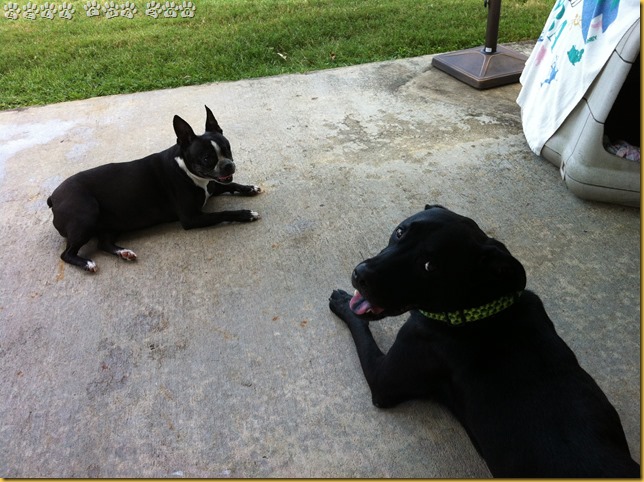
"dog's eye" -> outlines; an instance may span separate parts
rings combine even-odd
[[[395,230],[395,235],[397,239],[400,239],[402,236],[404,232],[403,228],[401,227],[400,227]]]
[[[432,272],[436,270],[436,266],[430,261],[426,262],[424,267],[427,272]]]

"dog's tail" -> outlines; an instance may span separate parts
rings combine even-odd
[[[51,196],[47,198],[47,204],[49,207],[50,208],[54,207],[53,206],[51,198]]]

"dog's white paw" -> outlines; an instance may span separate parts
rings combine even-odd
[[[254,221],[260,219],[261,217],[259,213],[254,211],[252,211],[250,212],[251,216],[251,221]]]
[[[87,271],[93,273],[97,272],[98,268],[95,262],[91,260],[89,260],[86,264],[84,268]]]
[[[250,194],[253,195],[259,194],[263,192],[262,188],[260,186],[252,185],[251,188]]]
[[[130,261],[133,261],[137,259],[137,255],[132,251],[128,249],[122,249],[117,251],[117,255],[123,259]]]

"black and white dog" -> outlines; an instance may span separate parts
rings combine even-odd
[[[136,260],[136,253],[115,244],[118,234],[168,222],[179,220],[184,229],[204,227],[223,222],[247,222],[259,219],[259,214],[253,211],[241,210],[204,213],[202,209],[209,197],[224,193],[238,193],[244,195],[255,195],[262,192],[258,186],[236,184],[232,182],[235,171],[230,145],[210,109],[206,106],[207,117],[204,135],[197,136],[189,124],[178,116],[174,116],[173,123],[178,143],[164,151],[130,162],[108,164],[74,174],[59,185],[47,201],[53,212],[53,224],[60,234],[67,239],[67,245],[61,256],[63,260],[93,273],[98,269],[94,261],[78,256],[79,249],[94,237],[98,237],[98,248],[127,260]]]

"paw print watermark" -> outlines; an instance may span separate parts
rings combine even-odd
[[[28,2],[27,4],[23,6],[23,18],[30,20],[34,20],[37,18],[38,12],[38,8],[37,4],[32,4],[32,2]]]
[[[192,18],[195,16],[196,6],[190,1],[184,1],[180,4],[173,1],[167,1],[162,3],[152,0],[146,4],[145,15],[156,19],[160,17],[171,18],[176,18],[180,16],[183,18]]]
[[[21,17],[28,20],[44,19],[45,20],[55,20],[57,12],[59,18],[71,20],[75,12],[73,5],[63,2],[60,8],[54,3],[45,2],[42,6],[32,2],[29,2],[21,8],[18,4],[11,2],[3,5],[4,17],[10,20],[17,20]]]
[[[57,16],[61,19],[72,20],[76,11],[74,5],[64,0],[60,6],[54,3],[46,2],[40,5],[31,1],[21,6],[13,1],[5,3],[2,10],[4,17],[9,20],[17,20],[21,18],[29,20],[43,19],[52,21]],[[123,4],[113,0],[108,0],[102,3],[98,0],[86,0],[82,7],[87,17],[104,16],[109,19],[120,17],[132,19],[140,12],[133,1],[127,0]],[[196,7],[190,0],[185,0],[178,4],[172,1],[159,2],[152,0],[146,4],[145,15],[156,19],[160,17],[171,18],[181,17],[186,18],[191,18],[195,16]]]
[[[126,3],[121,5],[120,16],[130,19],[132,19],[134,16],[138,11],[134,3],[127,1]]]
[[[109,19],[118,17],[122,17],[126,18],[131,19],[135,16],[138,11],[135,4],[129,0],[122,4],[117,4],[112,1],[106,2],[102,5],[101,9],[105,15],[105,17]]]
[[[55,4],[49,4],[49,2],[47,2],[42,5],[41,5],[39,9],[40,11],[39,16],[40,14],[40,18],[51,20],[55,19],[55,15],[57,12],[57,8]]]
[[[156,19],[159,15],[161,12],[161,4],[160,4],[155,1],[151,1],[146,4],[146,6],[145,15]]]
[[[69,4],[65,2],[63,2],[60,8],[58,13],[60,18],[68,20],[72,19],[75,12],[76,12],[74,7],[73,4]]]
[[[3,6],[4,13],[4,17],[10,20],[17,20],[20,16],[21,10],[17,3],[8,3]]]
[[[180,9],[180,13],[181,17],[186,18],[193,18],[195,14],[196,6],[190,1],[183,1],[181,6]]]
[[[83,7],[86,12],[87,17],[100,16],[100,5],[95,1],[97,0],[91,0],[86,3]]]
[[[163,16],[167,18],[175,18],[178,16],[179,8],[173,1],[166,1],[164,5],[162,6]]]
[[[108,1],[110,2],[106,2],[102,5],[101,9],[104,14],[104,16],[108,19],[114,18],[119,16],[119,9],[118,11],[119,6],[112,1]]]

